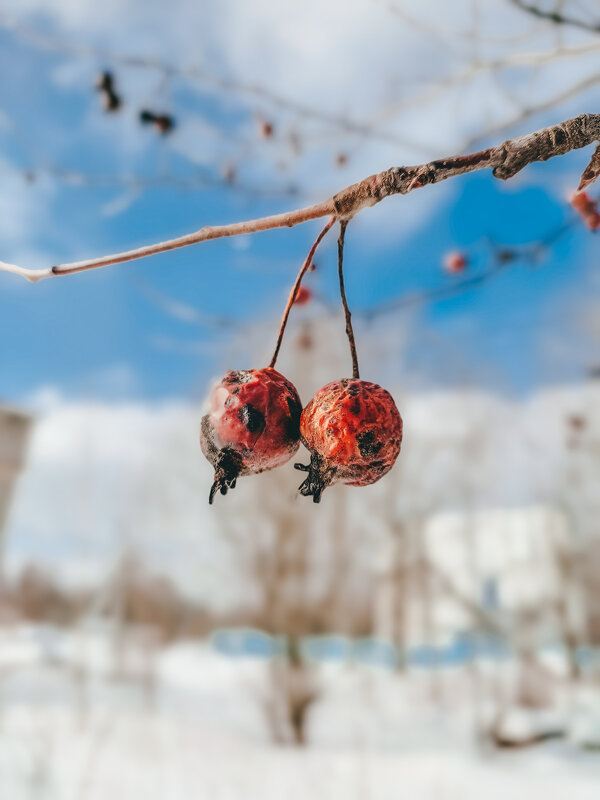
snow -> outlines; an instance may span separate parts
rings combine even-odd
[[[103,668],[77,674],[73,667],[81,650],[80,634],[28,627],[5,629],[0,640],[0,797],[15,800],[27,798],[180,800],[192,798],[293,798],[358,798],[428,800],[469,800],[473,798],[524,800],[563,800],[567,795],[580,800],[597,800],[600,775],[600,760],[568,738],[513,752],[491,751],[477,745],[471,712],[465,702],[465,671],[444,669],[435,679],[442,684],[442,705],[431,702],[432,672],[420,671],[404,674],[341,662],[320,667],[322,694],[309,721],[309,745],[302,749],[272,745],[261,711],[261,698],[267,687],[267,661],[258,659],[222,657],[205,642],[181,641],[158,653],[152,668],[155,686],[132,680],[131,676],[109,677]],[[85,634],[90,668],[98,659],[105,665],[110,655],[110,638],[98,628]],[[512,722],[523,733],[539,731],[559,718],[513,711]],[[589,716],[598,709],[598,698],[581,695],[579,700]],[[48,662],[45,643],[55,641],[55,660]],[[20,670],[7,670],[20,651]],[[32,660],[32,647],[37,644],[37,658]],[[82,684],[73,677],[84,674]]]

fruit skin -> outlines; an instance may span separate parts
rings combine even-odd
[[[319,502],[325,488],[337,481],[356,486],[366,486],[377,481],[391,469],[400,451],[402,438],[402,420],[392,396],[379,385],[358,379],[342,379],[328,384],[320,389],[303,411],[300,422],[300,432],[302,441],[312,454],[310,466],[295,464],[296,468],[309,473],[299,490],[305,496],[313,495],[313,502]]]
[[[209,398],[209,412],[202,418],[200,438],[201,450],[215,469],[215,479],[208,496],[211,504],[218,489],[223,494],[235,486],[238,476],[256,474],[282,465],[292,457],[299,447],[299,422],[303,406],[294,385],[272,367],[261,369],[230,371],[212,388]]]

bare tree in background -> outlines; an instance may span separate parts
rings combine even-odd
[[[3,566],[4,546],[3,531],[16,481],[20,472],[24,465],[26,449],[32,421],[28,415],[18,411],[0,407],[0,590],[2,589],[3,577]]]

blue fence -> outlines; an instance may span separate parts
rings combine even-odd
[[[477,659],[500,660],[510,658],[513,654],[511,648],[501,639],[490,634],[466,632],[458,634],[442,645],[433,646],[428,644],[412,645],[403,653],[392,642],[374,638],[353,639],[335,635],[307,637],[302,640],[300,646],[302,657],[317,662],[358,663],[386,668],[392,668],[401,663],[417,668],[429,669],[461,665]],[[275,637],[255,629],[221,629],[212,634],[212,644],[218,652],[231,658],[250,657],[268,659],[286,652],[286,637]],[[600,663],[600,651],[596,648],[586,647],[579,650],[578,659],[584,668]],[[560,645],[548,645],[543,651],[563,652]]]

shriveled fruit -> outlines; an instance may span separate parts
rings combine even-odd
[[[300,487],[301,494],[313,497],[313,502],[319,502],[324,488],[338,481],[355,486],[366,486],[377,481],[391,469],[400,451],[402,438],[402,420],[392,396],[379,385],[358,379],[345,379],[328,384],[320,389],[303,411],[300,423],[300,436],[311,455],[310,465],[295,464],[296,468],[309,473]]]
[[[294,385],[272,367],[262,369],[230,371],[212,388],[209,399],[209,412],[202,418],[200,440],[202,451],[215,470],[215,479],[210,491],[209,500],[211,504],[217,491],[226,494],[229,488],[234,488],[238,477],[262,472],[284,464],[292,457],[299,447],[299,425],[302,406]]]

